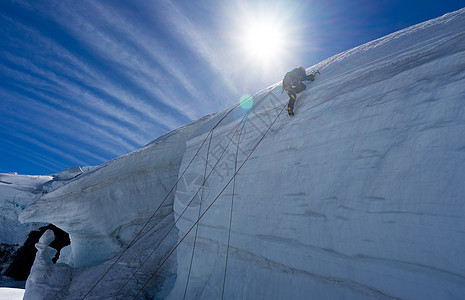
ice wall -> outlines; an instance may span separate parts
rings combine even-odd
[[[186,138],[190,135],[197,125],[190,124],[158,139],[139,150],[118,158],[98,167],[92,171],[86,172],[65,185],[45,195],[39,200],[27,207],[20,217],[21,222],[43,222],[52,223],[70,234],[72,251],[72,257],[70,263],[75,267],[87,266],[97,264],[110,258],[118,253],[131,242],[141,226],[161,204],[177,179],[178,170],[185,147]],[[154,220],[162,219],[172,212],[172,196],[166,200]]]
[[[180,240],[191,230],[177,250],[178,274],[170,299],[367,299],[463,299],[465,290],[465,153],[465,9],[437,19],[414,26],[351,50],[325,66],[317,80],[309,85],[309,89],[298,96],[294,119],[282,114],[233,181],[232,177],[286,102],[278,87],[255,97],[255,105],[245,119],[240,118],[246,114],[235,109],[214,131],[210,131],[224,115],[219,115],[197,131],[189,141],[180,170],[194,160],[178,187],[174,208]],[[202,216],[199,227],[194,223]]]

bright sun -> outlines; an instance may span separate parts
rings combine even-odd
[[[247,54],[248,58],[262,65],[267,65],[271,63],[282,55],[284,50],[284,37],[283,28],[280,28],[279,23],[270,20],[262,19],[260,20],[253,20],[244,25],[243,27],[240,41],[242,50]]]

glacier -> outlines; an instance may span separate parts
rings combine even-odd
[[[64,249],[57,264],[50,263],[52,233],[48,232],[36,247],[40,249],[26,285],[25,299],[65,298],[70,299],[144,298],[153,299],[463,299],[465,292],[465,105],[465,8],[405,29],[347,51],[309,68],[320,69],[321,74],[298,96],[293,119],[283,112],[288,99],[279,83],[253,95],[250,110],[236,105],[214,115],[205,117],[165,135],[136,151],[93,168],[86,168],[77,176],[67,176],[21,210],[18,219],[24,223],[52,223],[70,234],[71,245]]]
[[[53,176],[37,176],[19,175],[15,173],[5,174],[0,172],[0,225],[0,235],[2,238],[1,243],[13,245],[24,243],[27,237],[27,233],[33,227],[31,223],[22,224],[18,221],[18,217],[22,210],[32,203],[43,190],[44,185],[52,180]]]

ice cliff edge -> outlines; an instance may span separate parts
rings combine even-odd
[[[86,266],[98,263],[108,259],[117,253],[130,242],[136,229],[141,224],[150,217],[152,212],[161,202],[177,178],[186,140],[201,121],[174,131],[158,139],[139,150],[113,160],[100,166],[94,171],[85,173],[63,186],[45,195],[27,207],[22,213],[19,218],[21,222],[42,222],[53,223],[70,234],[72,251],[72,258],[70,262],[74,267]],[[158,218],[171,213],[173,199],[171,198],[164,202],[165,209],[160,210]]]

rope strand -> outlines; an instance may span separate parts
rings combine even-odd
[[[212,169],[195,194],[191,199],[183,211],[178,217],[158,244],[137,269],[132,275],[125,283],[117,292],[113,297],[114,299],[122,290],[142,267],[148,260],[158,248],[167,237],[171,231],[182,217],[192,202],[198,194],[205,184],[221,160],[237,132],[241,124],[243,125],[246,118],[253,110],[255,108],[270,94],[272,93],[272,89],[259,100],[255,106],[246,113],[241,122],[234,131],[233,136],[229,139],[228,143],[224,148],[220,156],[216,162]],[[213,128],[204,140],[202,146],[208,137],[208,135],[213,134]],[[196,154],[196,155],[200,152],[200,147]],[[150,230],[143,234],[147,234]],[[192,159],[190,163],[192,163]]]
[[[239,172],[250,157],[257,148],[258,146],[263,140],[277,120],[286,107],[286,104],[281,110],[273,122],[268,128],[266,132],[265,132],[249,154],[241,165],[221,191],[207,208],[202,214],[199,219],[195,222],[181,239],[163,261],[152,274],[134,298],[135,300],[137,297],[147,285],[151,281],[155,275],[184,240],[187,236],[200,221],[226,189]]]

